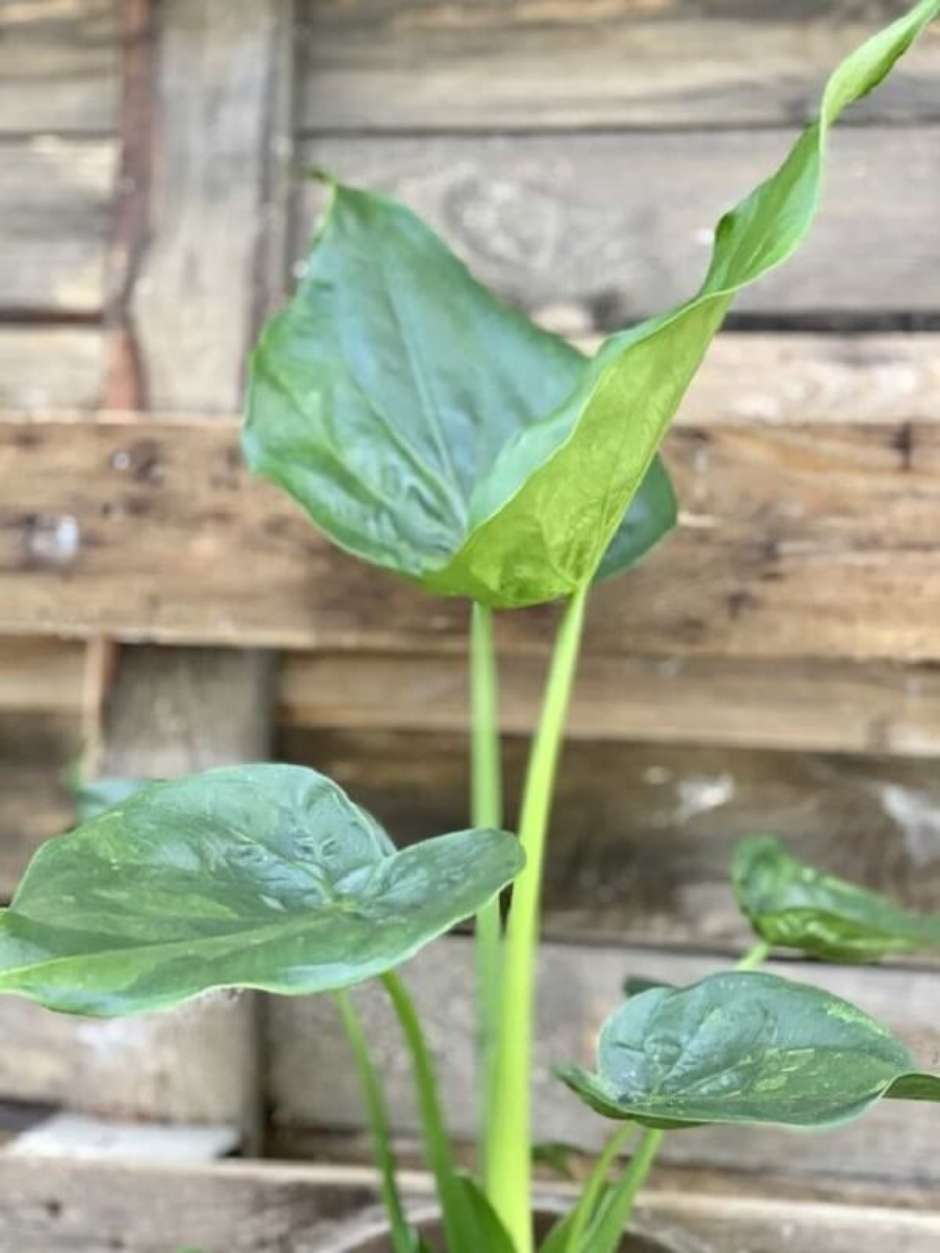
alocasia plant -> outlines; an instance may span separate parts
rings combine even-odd
[[[737,291],[787,259],[805,235],[817,209],[828,130],[846,107],[873,89],[940,10],[940,0],[924,0],[845,59],[827,83],[819,112],[777,172],[719,221],[710,266],[699,292],[678,307],[609,338],[591,360],[502,303],[404,205],[336,183],[296,295],[267,325],[252,359],[244,447],[249,464],[286,487],[323,532],[346,551],[437,593],[471,600],[472,828],[397,851],[379,825],[326,778],[295,766],[245,766],[135,789],[113,784],[84,796],[82,826],[39,851],[0,924],[0,989],[70,1013],[119,1014],[169,1006],[209,988],[239,986],[292,995],[330,991],[336,998],[364,1090],[395,1253],[425,1253],[400,1201],[381,1082],[347,987],[375,976],[384,981],[412,1057],[428,1161],[437,1181],[449,1253],[532,1253],[530,1064],[540,887],[554,780],[589,591],[595,580],[625,572],[675,525],[677,503],[657,447]],[[821,1126],[855,1117],[879,1099],[940,1100],[940,1078],[921,1072],[903,1044],[859,1009],[813,987],[756,970],[776,944],[834,960],[861,960],[938,945],[940,921],[920,919],[872,894],[798,864],[774,841],[760,838],[739,848],[732,873],[735,891],[760,940],[737,968],[678,989],[631,979],[626,1000],[602,1029],[595,1072],[568,1066],[560,1077],[596,1111],[625,1124],[602,1153],[577,1205],[547,1236],[542,1253],[614,1253],[664,1132],[707,1123]],[[478,1178],[456,1170],[427,1043],[398,967],[427,942],[475,914],[479,974],[480,1146]],[[517,838],[503,832],[492,610],[565,600],[532,750]],[[610,1178],[629,1133],[644,1129],[629,1166]],[[515,884],[504,921],[499,894]]]

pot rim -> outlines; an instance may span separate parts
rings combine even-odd
[[[389,1226],[384,1210],[378,1206],[371,1206],[366,1210],[353,1214],[339,1221],[310,1248],[309,1253],[360,1253],[367,1242],[388,1234]],[[640,1215],[635,1215],[625,1236],[632,1235],[656,1242],[662,1247],[662,1253],[709,1253],[708,1247],[669,1224]],[[440,1206],[430,1198],[406,1205],[408,1220],[417,1224],[433,1221],[440,1217]],[[572,1200],[549,1196],[536,1198],[534,1213],[556,1217],[571,1209]]]

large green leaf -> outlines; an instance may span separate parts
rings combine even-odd
[[[686,304],[608,340],[573,393],[549,419],[532,426],[503,449],[494,466],[473,492],[467,540],[445,569],[426,581],[443,594],[461,592],[497,606],[522,605],[571,594],[591,579],[670,422],[736,292],[780,264],[795,250],[812,223],[818,204],[827,132],[844,108],[874,88],[940,9],[940,0],[925,1],[866,43],[842,63],[825,86],[819,119],[808,127],[776,174],[725,216],[718,225],[710,267],[699,293]]]
[[[732,864],[732,880],[738,904],[758,934],[770,944],[798,949],[830,961],[874,961],[887,955],[940,948],[940,918],[921,916],[900,908],[881,895],[826,874],[793,858],[778,840],[768,837],[756,837],[739,843]]]
[[[559,1072],[566,1083],[602,1115],[655,1127],[678,1128],[708,1123],[819,1126],[839,1123],[858,1116],[882,1096],[940,1101],[940,1078],[917,1073],[910,1053],[887,1030],[851,1004],[820,989],[762,972],[733,972],[714,975],[686,988],[654,988],[631,998],[606,1021],[599,1040],[596,1074],[571,1066]]]
[[[250,466],[280,483],[336,543],[363,559],[421,581],[448,564],[466,540],[474,487],[488,474],[501,451],[531,425],[556,409],[574,390],[589,366],[584,355],[495,298],[433,233],[405,207],[368,192],[333,184],[329,209],[313,244],[306,272],[291,303],[268,322],[252,358],[244,447]],[[633,563],[675,523],[675,499],[664,467],[656,462],[632,509],[627,510],[604,573],[613,573]]]
[[[35,856],[9,909],[0,912],[0,992],[21,994],[59,1011],[114,1015],[168,1006],[213,987],[245,986],[283,994],[302,994],[346,987],[395,967],[458,921],[474,913],[517,874],[524,860],[516,838],[500,831],[467,831],[446,835],[397,851],[379,825],[326,777],[298,766],[258,765],[215,770],[178,781],[151,784],[69,834],[47,842]]]

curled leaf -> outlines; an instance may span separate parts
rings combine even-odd
[[[249,465],[282,485],[335,542],[358,557],[423,583],[448,564],[466,540],[474,491],[506,446],[567,399],[589,368],[587,360],[576,348],[503,303],[474,279],[448,247],[407,208],[376,194],[332,183],[329,209],[314,240],[306,271],[291,302],[269,321],[253,354],[243,446]],[[663,465],[657,461],[612,541],[602,577],[631,566],[676,523],[676,500]]]
[[[169,1006],[213,987],[251,987],[282,994],[304,994],[349,986],[397,966],[458,921],[473,914],[517,874],[524,860],[517,839],[500,831],[464,831],[440,837],[397,851],[381,827],[334,783],[314,771],[294,766],[259,765],[219,769],[176,781],[150,784],[65,836],[49,841],[37,852],[8,910],[0,911],[0,992],[19,994],[61,1011],[110,1016]]]
[[[860,1009],[820,989],[765,973],[729,972],[711,976],[687,988],[653,988],[630,999],[607,1020],[600,1035],[595,1073],[568,1066],[559,1075],[578,1095],[602,1115],[662,1128],[680,1128],[710,1123],[743,1124],[765,1123],[816,1128],[851,1120],[883,1096],[940,1101],[940,1078],[918,1073],[906,1047]]]
[[[883,896],[824,873],[793,858],[778,840],[768,837],[753,837],[738,844],[732,863],[732,881],[738,904],[758,935],[772,945],[792,948],[823,959],[848,962],[876,960],[888,955],[940,948],[940,918],[920,916],[897,906]]]

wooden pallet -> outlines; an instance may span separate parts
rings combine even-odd
[[[81,752],[102,771],[167,774],[270,753],[332,773],[405,840],[465,825],[465,606],[428,600],[330,549],[286,499],[246,475],[236,447],[244,351],[303,254],[320,193],[301,173],[313,161],[398,193],[438,225],[482,276],[545,323],[590,347],[599,333],[685,295],[700,277],[716,215],[782,154],[837,56],[901,2],[674,0],[351,0],[22,0],[0,12],[0,482],[0,900],[8,897],[34,846],[72,821],[64,772]],[[747,940],[726,885],[733,841],[760,828],[784,834],[797,852],[924,908],[940,909],[940,596],[935,528],[940,511],[940,306],[936,294],[940,40],[932,30],[890,83],[862,106],[833,142],[828,202],[806,252],[746,298],[700,374],[665,448],[684,509],[675,536],[634,575],[595,594],[560,795],[547,886],[539,1099],[541,1134],[593,1144],[598,1128],[544,1076],[551,1061],[582,1055],[627,971],[690,979],[728,960]],[[54,1017],[18,1000],[0,1003],[0,1095],[99,1120],[112,1142],[126,1120],[162,1125],[174,1153],[213,1127],[244,1148],[358,1157],[363,1119],[328,1003],[216,996],[174,1014],[110,1024]],[[895,1106],[835,1138],[699,1132],[674,1137],[644,1211],[706,1252],[925,1253],[938,1246],[937,1125],[926,1108]],[[135,1163],[76,1156],[50,1125],[41,1158],[16,1131],[0,1154],[0,1252],[102,1250],[313,1248],[330,1218],[375,1196],[369,1171],[262,1161],[158,1162],[137,1145]],[[930,1067],[940,1065],[933,963],[853,971],[795,968],[885,1017]],[[508,792],[512,818],[555,611],[501,615]],[[408,971],[442,1053],[448,1090],[470,1090],[467,939],[455,936]],[[404,1060],[380,1003],[367,991],[362,1004],[383,1053],[399,1135],[415,1129]],[[453,1103],[457,1135],[471,1135],[467,1101]]]

